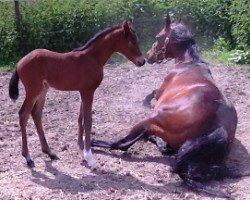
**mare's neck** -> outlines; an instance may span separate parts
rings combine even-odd
[[[194,60],[190,55],[188,51],[185,51],[183,54],[179,55],[178,54],[175,58],[175,63],[178,64],[192,62]]]
[[[116,53],[115,46],[115,45],[119,36],[118,33],[119,35],[120,30],[118,29],[119,30],[114,30],[114,31],[105,35],[104,35],[96,40],[87,50],[86,48],[86,55],[92,56],[98,66],[99,67],[103,67],[108,60],[115,51]]]
[[[187,63],[191,62],[198,63],[202,62],[202,61],[197,50],[197,49],[196,45],[192,45],[184,51],[176,51],[175,56],[175,63]]]

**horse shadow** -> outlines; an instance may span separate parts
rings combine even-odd
[[[139,180],[135,177],[129,174],[117,174],[112,171],[101,169],[94,170],[92,174],[88,175],[84,175],[81,177],[77,178],[67,174],[63,173],[53,166],[51,161],[45,161],[45,171],[55,176],[52,178],[44,173],[36,171],[35,169],[31,169],[32,179],[33,182],[44,187],[54,190],[61,190],[66,193],[74,194],[85,193],[89,191],[100,190],[110,191],[115,190],[133,190],[137,191],[141,190],[150,191],[155,192],[153,193],[169,194],[170,192],[175,193],[178,187],[182,186],[183,186],[182,181],[171,183],[167,180],[162,182],[162,185],[153,185],[143,182]],[[230,167],[237,168],[237,172],[243,173],[250,170],[250,156],[247,150],[240,141],[236,139],[234,147],[228,159],[227,163]],[[103,154],[109,156],[116,157],[126,161],[133,162],[149,162],[160,163],[171,166],[174,161],[174,157],[160,156],[154,156],[139,157],[131,156],[130,152],[118,154],[112,151],[111,152],[106,150],[95,149],[95,153]],[[225,179],[222,183],[226,186],[234,182],[239,182],[241,178],[237,179]],[[210,184],[213,186],[220,184],[221,182],[215,181]],[[187,191],[182,187],[181,190]],[[203,194],[207,197],[209,195]]]
[[[35,183],[43,187],[48,188],[52,190],[60,190],[66,193],[75,195],[81,193],[85,193],[91,191],[102,190],[107,191],[118,190],[122,191],[127,190],[132,190],[139,191],[137,190],[151,191],[164,194],[169,193],[169,188],[175,192],[176,188],[172,183],[163,182],[162,186],[157,185],[153,185],[142,182],[135,177],[130,174],[116,174],[115,172],[99,169],[92,171],[92,174],[88,175],[84,175],[81,177],[77,178],[67,174],[63,173],[53,166],[51,161],[45,161],[45,173],[34,170],[36,169],[31,169],[32,178],[31,180]]]
[[[238,171],[236,172],[243,174],[245,173],[250,174],[250,156],[249,152],[246,148],[241,142],[241,141],[236,138],[232,149],[230,155],[229,153],[228,159],[226,162],[226,163],[229,168],[233,168],[234,169]]]

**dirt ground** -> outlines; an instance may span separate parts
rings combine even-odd
[[[32,120],[29,121],[28,130],[28,142],[31,154],[36,166],[33,170],[27,168],[25,160],[21,155],[21,136],[18,123],[18,111],[24,98],[24,90],[21,84],[19,98],[15,104],[8,98],[8,84],[11,73],[1,72],[0,78],[0,198],[5,200],[12,199],[99,199],[145,199],[149,200],[166,199],[216,199],[203,194],[195,193],[184,187],[179,177],[171,172],[171,165],[175,158],[162,156],[154,145],[148,142],[141,141],[136,144],[127,152],[114,151],[95,149],[94,154],[98,162],[98,170],[92,171],[88,168],[82,158],[77,145],[77,136],[78,128],[77,121],[79,109],[79,96],[77,92],[61,92],[50,89],[48,95],[43,118],[46,136],[50,146],[61,160],[51,162],[49,158],[41,152],[40,145]],[[142,101],[146,95],[159,86],[166,74],[167,64],[157,65],[148,65],[138,68],[129,62],[121,64],[109,64],[105,66],[105,78],[95,94],[93,124],[94,137],[100,139],[110,139],[119,138],[127,134],[131,127],[137,122],[147,117],[151,110],[142,106]],[[249,135],[250,127],[250,71],[232,66],[210,65],[214,77],[219,86],[235,105],[239,116],[239,120],[235,145],[230,157],[228,164],[241,172],[250,171],[250,139]],[[236,199],[250,199],[250,176],[238,179],[226,179],[222,181],[215,181],[208,183],[210,187],[229,192]]]

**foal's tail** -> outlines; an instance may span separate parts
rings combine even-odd
[[[17,99],[19,95],[18,83],[19,81],[19,76],[16,69],[13,72],[12,76],[9,83],[9,95],[11,99],[15,102]]]

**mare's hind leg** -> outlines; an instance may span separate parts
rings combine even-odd
[[[133,127],[129,134],[125,137],[117,141],[113,142],[98,140],[92,140],[92,141],[91,145],[93,146],[105,148],[120,150],[125,151],[130,147],[137,141],[143,138],[147,137],[148,133],[147,134],[147,129],[143,126],[141,126],[141,123],[140,123]]]
[[[49,147],[45,137],[43,128],[42,123],[42,112],[45,102],[47,92],[48,88],[47,86],[44,86],[44,88],[35,104],[31,114],[32,114],[32,117],[37,130],[38,134],[42,149],[42,151],[46,154],[53,160],[57,159],[59,158],[55,155],[57,154],[52,153]]]
[[[146,139],[156,145],[161,153],[164,155],[172,156],[173,155],[177,153],[177,151],[170,146],[161,138],[157,136],[153,135],[149,135]]]

